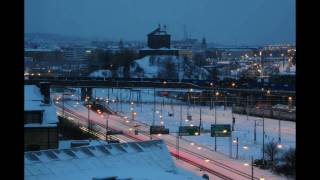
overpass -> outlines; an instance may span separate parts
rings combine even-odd
[[[82,101],[86,97],[92,97],[92,88],[152,88],[175,89],[192,89],[195,91],[211,91],[215,92],[217,91],[221,93],[230,94],[234,94],[238,96],[241,94],[259,95],[257,96],[265,95],[267,92],[260,89],[253,89],[239,88],[235,87],[233,88],[214,86],[216,87],[204,86],[200,86],[192,83],[186,82],[171,82],[155,80],[156,81],[131,81],[125,80],[103,79],[69,78],[62,79],[48,78],[36,78],[34,79],[25,79],[25,85],[39,85],[44,82],[48,84],[50,87],[61,88],[66,87],[81,88],[81,93]],[[276,90],[272,90],[272,95],[281,96],[295,96],[295,91]]]

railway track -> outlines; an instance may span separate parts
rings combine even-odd
[[[181,155],[177,153],[175,144],[169,141],[165,141],[170,148],[169,149],[171,155],[184,161],[195,166],[212,174],[223,179],[228,180],[233,179],[215,170],[209,168],[199,163],[195,162],[189,158]],[[208,159],[209,163],[213,164],[218,167],[228,171],[234,174],[242,177],[247,179],[251,179],[251,175],[236,169],[225,164],[215,160],[196,153],[185,148],[181,147],[179,147],[180,150],[192,155],[200,159]],[[87,121],[87,118],[82,116],[78,113],[67,108],[63,109],[68,113],[77,118],[79,123],[82,125],[87,125],[87,123],[82,123]],[[140,141],[145,140],[134,135],[133,134],[124,132],[123,136],[132,140]],[[147,137],[151,137],[150,136],[147,131],[139,130],[139,133],[142,134]],[[92,121],[90,122],[95,122],[93,123],[104,128],[107,126],[103,123]],[[108,128],[109,128],[116,131],[121,129],[116,128],[109,125]],[[162,139],[154,136],[151,138],[156,139]],[[57,105],[58,108],[61,109],[61,105]],[[258,180],[260,178],[254,177],[254,179]],[[142,125],[146,126],[148,125],[144,124]],[[175,137],[172,135],[167,135],[170,136]],[[128,126],[127,123],[126,126]]]

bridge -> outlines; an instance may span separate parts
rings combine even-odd
[[[123,80],[115,79],[106,79],[100,78],[102,79],[74,78],[57,79],[53,78],[36,78],[32,79],[25,79],[25,85],[38,85],[42,82],[46,82],[46,83],[50,84],[50,87],[55,87],[59,88],[66,87],[71,87],[85,89],[85,91],[91,91],[92,88],[153,88],[176,89],[186,89],[198,91],[211,91],[215,92],[218,91],[222,93],[238,94],[241,93],[256,95],[262,95],[268,92],[265,90],[248,88],[232,87],[225,87],[217,85],[213,86],[215,87],[209,85],[211,84],[201,86],[193,83],[185,82],[178,82],[162,81],[158,80],[152,81],[149,80],[145,81],[142,80],[138,81]],[[295,96],[295,91],[279,90],[272,90],[272,95],[285,96]]]

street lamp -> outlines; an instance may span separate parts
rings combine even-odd
[[[236,159],[238,159],[238,151],[239,147],[238,149],[239,143],[238,137],[235,137],[237,138],[232,141],[232,142],[236,144]]]
[[[243,148],[244,150],[248,150],[248,146],[246,145],[244,145]]]
[[[251,178],[253,180],[254,178],[254,166],[255,164],[254,163],[253,156],[251,156]],[[247,162],[246,162],[242,165],[247,166],[249,166],[250,164]],[[263,176],[262,178],[264,179]]]
[[[89,104],[87,105],[88,113],[88,128],[89,132],[91,128],[90,125],[90,111],[91,105]]]

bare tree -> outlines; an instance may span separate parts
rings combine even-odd
[[[274,164],[276,156],[277,156],[280,151],[279,150],[277,146],[277,145],[278,144],[273,141],[265,145],[264,152],[265,154],[272,164]]]

